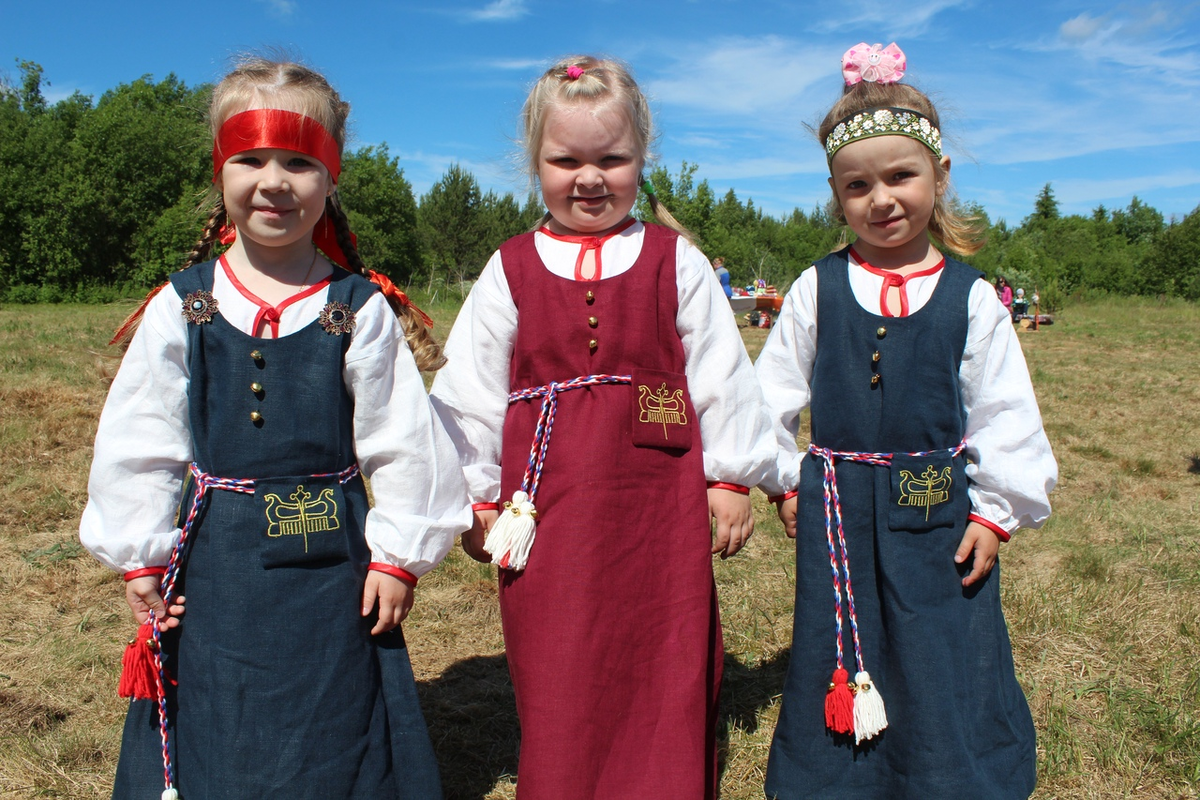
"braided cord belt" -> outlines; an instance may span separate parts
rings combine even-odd
[[[160,585],[160,594],[164,607],[169,607],[175,595],[175,585],[183,564],[183,555],[189,537],[210,490],[214,489],[254,495],[256,484],[255,479],[241,479],[221,478],[204,472],[193,462],[189,467],[195,486],[195,492],[178,541],[173,550]],[[168,680],[161,656],[162,643],[161,633],[152,609],[148,620],[154,641],[151,653],[154,665],[155,695],[157,701],[166,790],[163,797],[174,791],[175,775],[169,752],[168,716],[165,685]],[[308,477],[317,478],[335,477],[344,485],[360,473],[357,464],[352,465],[338,472],[316,474]]]

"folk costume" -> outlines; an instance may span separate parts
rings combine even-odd
[[[716,796],[715,726],[723,652],[712,566],[706,480],[747,486],[761,483],[774,466],[776,448],[758,387],[724,295],[704,255],[668,228],[632,222],[608,237],[558,237],[545,230],[512,238],[493,256],[473,289],[447,342],[448,366],[436,378],[431,396],[458,447],[473,499],[482,504],[536,488],[536,536],[523,569],[500,569],[500,600],[508,658],[522,731],[517,796],[523,800],[653,797],[692,800]],[[576,272],[586,250],[595,250],[596,276],[587,281]]]
[[[1025,798],[1036,782],[1034,729],[1025,697],[1016,679],[999,594],[1000,568],[966,589],[960,583],[970,566],[952,561],[969,519],[987,525],[1004,540],[1018,527],[1039,528],[1050,512],[1047,496],[1058,476],[1020,348],[1004,307],[978,272],[952,259],[903,280],[863,263],[848,248],[828,256],[800,275],[755,367],[776,418],[781,448],[787,452],[782,481],[799,486],[795,620],[790,665],[768,765],[766,793],[769,798]],[[862,731],[856,718],[840,733],[827,715],[834,669],[842,667],[841,681],[867,670],[873,691],[886,703],[886,727]],[[794,445],[801,409],[811,407],[812,446],[802,457]],[[899,285],[902,314],[888,312],[886,293]]]
[[[368,567],[415,578],[432,569],[470,521],[465,489],[452,445],[430,410],[419,373],[394,315],[376,285],[343,270],[273,308],[244,290],[222,260],[175,273],[169,286],[153,298],[114,381],[100,421],[80,539],[97,558],[116,571],[130,573],[166,565],[200,486],[206,490],[191,522],[178,582],[188,608],[180,626],[162,635],[171,771],[181,797],[439,798],[441,789],[401,630],[372,637],[373,619],[359,616]],[[155,701],[133,700],[127,718],[114,798],[158,798],[164,786],[163,740]],[[376,505],[369,509],[362,477],[371,478]]]

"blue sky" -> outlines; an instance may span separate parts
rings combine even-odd
[[[730,189],[776,216],[823,203],[828,193],[823,151],[802,125],[818,121],[840,92],[840,55],[855,42],[896,42],[907,52],[910,81],[937,97],[959,197],[981,203],[993,218],[1016,224],[1030,212],[1040,187],[1051,182],[1063,213],[1089,213],[1095,206],[1125,207],[1135,194],[1167,215],[1183,216],[1200,202],[1200,2],[1111,3],[1052,0],[995,3],[943,0],[803,4],[778,0],[582,0],[338,0],[257,0],[199,3],[0,0],[0,72],[15,80],[18,57],[42,64],[51,102],[79,90],[92,95],[147,74],[159,79],[172,72],[190,85],[218,80],[236,54],[249,50],[283,46],[326,74],[352,104],[353,147],[386,142],[419,195],[456,161],[474,173],[484,187],[523,194],[528,185],[514,162],[517,113],[530,84],[555,57],[572,53],[605,53],[628,61],[652,100],[659,132],[658,161],[676,174],[682,161],[692,162],[719,195]]]

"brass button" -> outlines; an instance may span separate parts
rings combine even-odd
[[[261,351],[256,349],[251,352],[250,355],[251,358],[256,361],[260,361],[264,359],[263,358]]]
[[[872,356],[872,361],[877,363],[881,360],[881,355],[880,351],[875,351]]]
[[[588,326],[595,329],[598,325],[598,318],[594,316],[590,316],[588,320]]]
[[[879,374],[874,374],[871,378],[871,386],[874,387],[879,385],[881,378]]]
[[[885,337],[887,333],[886,327],[880,326],[876,332],[878,338],[881,339]]]
[[[255,394],[261,394],[263,391],[263,385],[258,382],[253,382],[251,385],[251,391]]]
[[[250,418],[252,422],[257,423],[261,422],[263,418],[261,413],[257,411],[252,411],[250,414]]]
[[[594,350],[598,347],[598,341],[595,339],[590,339],[588,345],[589,349]]]
[[[595,296],[593,291],[589,290],[585,295],[587,304],[593,304],[595,300]]]

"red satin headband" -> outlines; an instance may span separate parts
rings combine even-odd
[[[213,147],[213,180],[217,178],[226,160],[239,153],[258,148],[284,149],[301,153],[315,159],[327,168],[334,183],[337,183],[341,168],[339,147],[329,132],[315,120],[295,112],[278,109],[253,109],[233,115],[224,122],[218,132]]]

